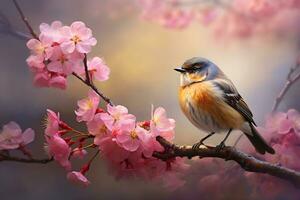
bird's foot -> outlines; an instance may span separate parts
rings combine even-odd
[[[221,151],[225,146],[225,143],[223,141],[218,145],[216,147],[217,152]]]
[[[199,142],[194,144],[192,147],[193,150],[199,149],[200,146],[205,144],[201,141],[199,141]]]

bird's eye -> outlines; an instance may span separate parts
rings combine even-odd
[[[192,71],[198,70],[205,66],[206,64],[204,62],[201,62],[193,64],[191,68],[189,69]]]

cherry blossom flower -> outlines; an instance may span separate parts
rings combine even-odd
[[[79,63],[83,58],[82,55],[75,52],[71,54],[64,54],[58,46],[56,47],[55,47],[52,55],[50,58],[51,63],[47,64],[47,68],[50,72],[54,72],[59,74],[63,74],[62,73],[67,75],[71,74],[74,70],[73,70]]]
[[[88,96],[87,98],[80,100],[77,102],[79,108],[75,112],[77,116],[77,120],[78,122],[85,121],[91,121],[94,117],[96,113],[96,111],[100,101],[98,94],[97,94],[93,91],[89,91]]]
[[[40,40],[35,39],[31,39],[27,42],[27,46],[33,53],[35,55],[43,56],[46,60],[50,58],[53,52],[52,42],[53,44],[53,42],[51,38],[46,36],[47,35],[41,35],[39,39]]]
[[[163,14],[159,20],[160,23],[164,26],[168,28],[176,28],[181,29],[187,27],[193,19],[194,17],[193,12],[192,12],[188,10],[183,10],[176,9],[172,10],[168,10]]]
[[[135,122],[133,122],[128,126],[132,126],[130,128],[126,129],[123,130],[123,129],[120,130],[116,137],[116,142],[121,146],[128,151],[132,152],[136,151],[139,147],[141,147],[143,143],[147,143],[150,138],[149,136],[150,136],[148,132],[144,129],[138,126],[136,126]]]
[[[110,132],[104,123],[101,118],[101,114],[99,113],[98,113],[94,116],[93,120],[87,122],[87,124],[88,130],[91,135],[95,136],[94,140],[94,144],[99,145],[101,142],[102,138],[106,137],[106,136],[110,135]]]
[[[152,133],[156,136],[160,135],[161,136],[168,140],[172,140],[174,137],[175,120],[173,119],[167,118],[166,112],[164,108],[160,107],[154,110],[156,111],[152,111],[152,118],[150,124],[150,129]]]
[[[112,131],[112,130],[117,129],[126,129],[127,126],[132,127],[129,125],[133,122],[135,122],[136,118],[134,115],[130,114],[128,114],[128,109],[125,107],[120,105],[114,106],[112,106],[108,104],[107,107],[107,112],[109,113],[100,113],[101,118],[105,124],[108,129]]]
[[[38,87],[47,87],[49,86],[49,82],[50,78],[49,73],[46,71],[41,72],[35,73],[33,81],[34,85]]]
[[[61,75],[55,75],[53,76],[49,79],[48,86],[51,87],[62,89],[64,89],[62,90],[66,89],[67,83],[66,77]]]
[[[105,81],[109,79],[110,70],[101,58],[97,57],[95,57],[91,60],[87,62],[88,70],[89,73],[91,78],[93,79],[94,78],[99,81]],[[85,73],[84,66],[80,65],[78,65],[75,70],[75,72],[83,77],[85,76]]]
[[[34,140],[35,135],[34,131],[30,128],[26,129],[22,134],[22,131],[20,127],[17,123],[12,121],[5,125],[4,125],[2,130],[0,134],[0,150],[7,150],[16,149],[22,146],[24,146],[30,143]]]
[[[61,32],[64,37],[64,41],[60,45],[63,52],[66,53],[72,53],[76,50],[80,53],[88,53],[91,51],[91,47],[95,45],[96,45],[97,41],[93,36],[92,38],[92,31],[88,28],[87,28],[83,22],[77,21],[72,23],[70,27],[66,26],[65,26],[61,28]]]
[[[98,144],[100,151],[101,149],[102,154],[108,162],[113,163],[113,165],[119,165],[120,163],[128,158],[130,154],[130,152],[121,147],[115,142],[114,138],[110,135],[107,136],[100,139],[102,140],[98,140],[97,146]]]
[[[40,32],[41,32],[40,36],[46,36],[51,39],[54,43],[61,43],[63,38],[60,30],[63,27],[62,22],[58,21],[53,21],[51,24],[51,25],[44,23],[40,24],[39,29],[40,27]]]
[[[41,55],[30,55],[26,60],[27,63],[30,68],[33,72],[42,72],[43,68],[44,69],[46,65],[44,63],[44,57]]]
[[[72,152],[72,157],[74,158],[83,159],[88,152],[84,149],[80,148],[75,148]]]
[[[71,164],[69,160],[70,152],[71,154],[71,149],[64,139],[57,135],[49,136],[46,135],[45,137],[47,142],[46,151],[48,152],[49,156],[53,156],[54,160],[55,160],[63,167],[68,171],[71,169]]]
[[[67,179],[72,182],[76,184],[78,184],[83,186],[87,186],[91,183],[90,182],[81,172],[71,171],[73,172],[69,172],[67,175]]]
[[[156,22],[167,28],[178,29],[185,28],[194,20],[198,20],[200,15],[200,22],[205,26],[209,25],[217,38],[217,39],[232,38],[248,38],[251,36],[260,36],[271,35],[265,33],[270,33],[275,36],[285,37],[290,36],[295,36],[299,35],[300,31],[298,24],[300,17],[299,10],[300,8],[298,0],[275,1],[265,0],[234,0],[226,2],[201,3],[190,5],[186,5],[186,0],[173,0],[169,1],[149,0],[138,0],[138,4],[141,9],[141,15],[143,19]],[[225,3],[225,8],[219,5]]]
[[[60,116],[58,112],[56,115],[56,113],[49,109],[47,109],[46,127],[45,131],[45,135],[50,136],[57,135],[59,130]]]

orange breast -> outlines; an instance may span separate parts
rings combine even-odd
[[[227,129],[231,128],[238,129],[242,126],[244,122],[244,118],[234,109],[226,103],[218,93],[219,92],[211,83],[207,82],[202,82],[198,83],[185,87],[181,87],[179,91],[179,97],[180,105],[183,111],[187,116],[190,114],[189,109],[192,109],[188,106],[192,106],[194,110],[199,112],[208,114],[209,116],[213,118],[220,128]]]

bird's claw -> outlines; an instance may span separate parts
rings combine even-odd
[[[201,141],[197,143],[192,146],[193,151],[194,150],[199,149],[200,146],[203,145],[204,145],[202,141]]]
[[[218,145],[216,147],[217,152],[221,151],[225,146],[225,143],[223,141]]]

